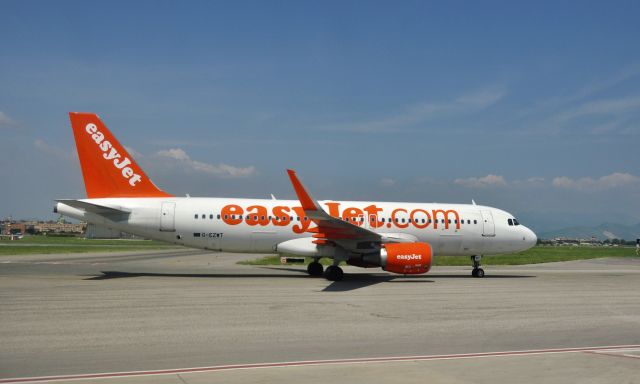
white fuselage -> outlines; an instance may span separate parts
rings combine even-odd
[[[174,197],[161,198],[118,198],[84,199],[84,201],[125,211],[129,214],[103,215],[77,209],[60,202],[55,207],[59,213],[95,224],[158,240],[196,248],[229,252],[258,253],[276,253],[278,244],[292,239],[312,237],[312,233],[307,231],[316,225],[306,218],[298,200],[280,200]],[[430,243],[435,255],[468,255],[510,253],[525,250],[535,245],[537,239],[534,233],[526,227],[518,224],[508,212],[487,206],[460,204],[329,201],[320,201],[322,208],[331,215],[364,227],[390,238]]]

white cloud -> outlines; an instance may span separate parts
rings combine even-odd
[[[473,177],[462,179],[458,179],[454,180],[454,183],[468,188],[476,188],[499,187],[506,186],[507,182],[503,176],[490,174],[481,178]]]
[[[157,152],[157,155],[164,157],[175,159],[175,160],[186,161],[190,160],[190,158],[183,149],[177,148],[173,148],[175,149],[162,150]]]
[[[627,173],[616,172],[596,179],[590,177],[586,177],[577,179],[573,179],[565,176],[557,177],[552,180],[552,185],[558,188],[581,190],[589,190],[596,189],[600,190],[605,189],[611,189],[626,186],[640,184],[640,177]]]
[[[640,75],[640,65],[636,64],[611,74],[608,78],[600,76],[598,81],[588,83],[583,87],[576,90],[571,93],[559,96],[551,95],[516,112],[515,120],[511,122],[511,126],[518,125],[522,126],[521,130],[531,134],[540,135],[571,133],[587,133],[593,135],[611,135],[615,134],[630,135],[636,135],[640,132],[636,123],[638,111],[640,107],[640,94],[630,94],[625,97],[611,97],[615,88],[633,88]]]
[[[380,185],[384,187],[391,187],[395,185],[396,183],[397,182],[393,179],[389,178],[382,178],[379,182]]]
[[[636,112],[640,107],[640,97],[627,97],[629,98],[609,99],[605,99],[587,102],[585,103],[558,115],[555,119],[558,122],[563,122],[579,118],[584,116],[597,115],[613,115],[619,119],[621,115],[630,112]]]
[[[19,124],[5,113],[1,111],[0,112],[0,128],[15,128],[19,126]]]
[[[408,127],[414,125],[424,122],[436,116],[451,115],[458,115],[476,112],[483,110],[499,102],[504,96],[506,92],[503,88],[492,88],[466,94],[458,97],[448,102],[435,103],[431,102],[420,103],[408,106],[402,112],[375,120],[345,123],[331,124],[321,128],[333,131],[344,131],[369,133],[374,132],[396,132],[404,130]]]
[[[624,69],[608,77],[588,84],[582,87],[570,95],[557,97],[546,98],[541,105],[552,106],[574,102],[602,92],[614,87],[640,75],[640,65],[636,65]]]
[[[163,158],[173,160],[178,162],[182,165],[193,171],[206,173],[219,176],[228,177],[246,177],[255,174],[255,166],[243,167],[237,167],[221,163],[216,165],[202,162],[191,159],[189,155],[181,148],[173,148],[171,149],[158,151],[155,155]]]
[[[60,148],[50,145],[41,139],[36,139],[33,143],[34,147],[40,151],[40,152],[50,156],[66,159],[70,159],[74,156],[73,152],[66,151]]]

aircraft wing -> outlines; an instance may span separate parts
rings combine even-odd
[[[348,248],[355,248],[356,244],[360,242],[380,242],[381,236],[377,233],[370,230],[332,216],[327,213],[308,193],[298,178],[294,170],[287,170],[289,177],[306,216],[314,222],[317,226],[309,229],[315,239],[314,243],[322,245],[332,243],[338,243]]]

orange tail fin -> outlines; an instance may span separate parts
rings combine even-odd
[[[157,188],[124,148],[116,139],[95,113],[89,113],[73,112],[69,113],[84,180],[87,196],[89,198],[124,197],[169,197],[172,196]]]

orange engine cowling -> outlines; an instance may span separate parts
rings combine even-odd
[[[430,271],[433,254],[431,246],[427,243],[415,242],[417,243],[393,243],[383,244],[380,254],[380,264],[383,270],[399,274],[422,274]]]

